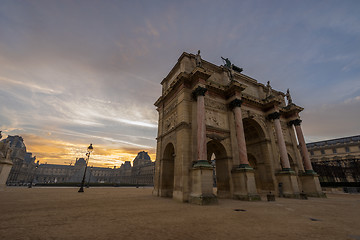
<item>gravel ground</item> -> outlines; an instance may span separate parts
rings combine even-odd
[[[360,194],[329,194],[327,199],[310,198],[306,200],[277,198],[275,202],[267,202],[264,196],[261,202],[248,202],[225,199],[220,199],[218,205],[206,206],[201,206],[178,202],[171,199],[152,196],[152,188],[86,188],[84,193],[78,193],[76,188],[27,188],[11,187],[0,193],[0,240],[33,239],[132,239],[145,239],[149,240],[172,239],[188,240],[193,239],[220,240],[235,239],[328,239],[351,239],[360,240]]]

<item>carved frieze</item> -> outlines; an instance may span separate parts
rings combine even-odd
[[[223,111],[227,111],[227,108],[225,104],[208,98],[206,98],[205,101],[205,106],[209,108],[212,108]]]

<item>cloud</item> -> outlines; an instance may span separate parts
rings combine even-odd
[[[0,81],[2,81],[2,84],[7,83],[11,85],[16,85],[17,87],[26,88],[32,91],[47,94],[61,94],[61,92],[53,89],[41,86],[38,85],[34,83],[28,82],[19,81],[3,77],[0,76]]]
[[[149,20],[144,21],[146,22],[147,30],[149,31],[147,31],[150,36],[158,37],[159,35],[159,33],[157,29],[151,24]]]
[[[358,119],[360,119],[360,105],[359,103],[360,97],[355,97],[354,101],[344,103],[325,105],[309,110],[305,109],[301,116],[303,123],[303,130],[305,135],[308,142],[316,140],[316,141],[342,137],[348,136],[359,135],[360,133],[360,125]]]

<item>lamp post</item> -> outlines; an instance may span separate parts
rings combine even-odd
[[[87,158],[86,162],[85,169],[83,177],[81,184],[81,186],[79,190],[77,191],[80,192],[84,192],[84,189],[83,188],[85,183],[85,179],[87,168],[88,163],[90,156],[90,155],[93,150],[92,144],[89,144],[91,145],[87,148],[87,152],[86,154]]]

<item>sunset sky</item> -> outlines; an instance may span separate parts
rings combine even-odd
[[[158,115],[153,104],[161,94],[161,82],[184,51],[194,53],[200,48],[203,59],[218,65],[223,64],[220,56],[229,58],[235,65],[244,68],[243,73],[263,83],[270,81],[273,88],[285,92],[289,87],[294,103],[305,108],[301,115],[303,122],[302,126],[307,142],[360,134],[360,1],[354,0],[330,1],[274,1],[216,1],[149,1],[33,0],[0,0],[0,128],[4,135],[22,135],[28,151],[33,153],[41,163],[67,164],[77,157],[84,157],[88,145],[92,143],[95,149],[89,165],[106,166],[119,166],[124,160],[132,160],[140,150],[148,151],[153,161],[155,154]]]

